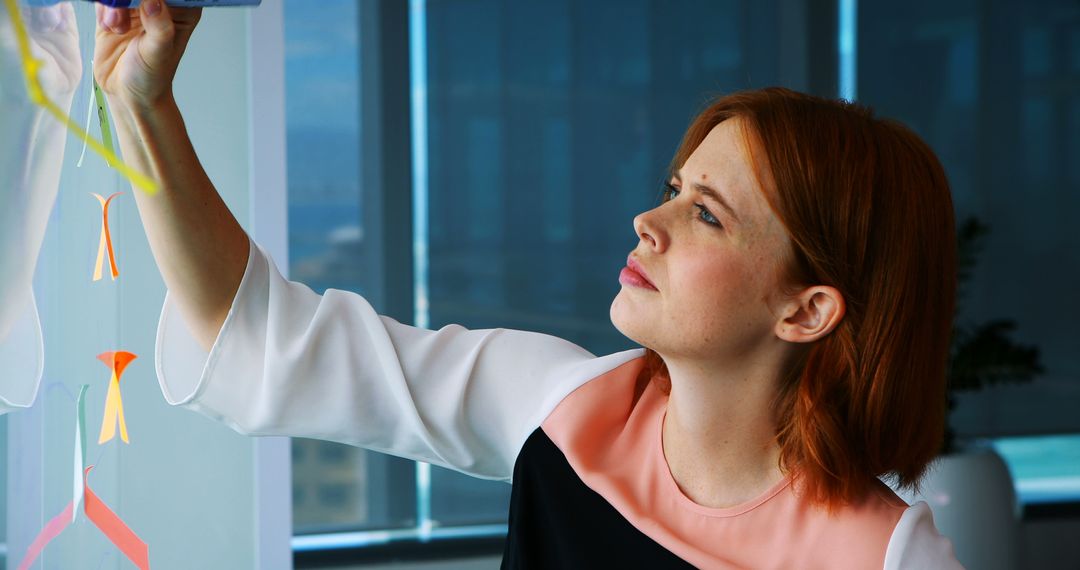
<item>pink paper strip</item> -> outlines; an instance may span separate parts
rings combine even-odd
[[[24,558],[18,567],[18,570],[28,570],[48,543],[59,535],[71,522],[74,503],[72,502],[67,505],[63,511],[48,522],[31,544]]]

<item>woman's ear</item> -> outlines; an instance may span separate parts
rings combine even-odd
[[[827,286],[814,286],[805,289],[790,299],[781,314],[782,318],[776,323],[775,332],[777,337],[788,342],[807,343],[816,341],[826,336],[839,324],[845,314],[845,303],[842,295],[836,288]]]

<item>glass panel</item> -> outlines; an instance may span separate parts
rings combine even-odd
[[[52,172],[52,179],[0,175],[5,184],[4,222],[18,242],[4,244],[4,252],[26,248],[24,260],[37,261],[34,287],[43,338],[25,329],[0,341],[0,348],[43,347],[44,368],[32,407],[5,415],[12,461],[5,492],[10,510],[6,535],[10,568],[24,560],[41,528],[73,502],[73,469],[94,466],[87,476],[90,490],[147,545],[155,568],[177,560],[186,568],[251,568],[257,549],[258,525],[252,488],[255,442],[188,410],[168,406],[155,374],[155,335],[165,290],[134,201],[139,190],[94,151],[81,156],[82,143],[46,114],[22,146],[0,145],[7,149],[31,149],[42,161],[0,160],[33,173]],[[247,224],[249,159],[249,11],[218,11],[205,19],[183,60],[200,73],[178,75],[173,91],[202,165],[241,224]],[[81,515],[42,550],[33,568],[118,568],[129,561],[90,518]],[[90,58],[95,32],[95,8],[82,1],[73,7],[79,34],[70,36],[83,51],[70,57],[84,61],[82,80],[70,99],[54,98],[54,104],[98,140],[101,130],[91,111]],[[102,255],[102,279],[93,278],[103,225],[102,208],[90,193],[108,196],[116,193],[108,208],[109,261]],[[86,445],[82,460],[74,459],[76,400],[81,385],[86,386],[83,435]],[[19,111],[5,104],[0,130],[12,128]],[[45,228],[24,228],[14,219],[43,223],[49,213]],[[45,232],[39,255],[32,241],[35,230]],[[113,128],[119,114],[113,98],[108,106]],[[19,367],[5,354],[4,373]],[[116,365],[129,359],[116,351],[136,356],[122,371]],[[9,279],[11,265],[3,262],[2,278]],[[56,53],[68,53],[54,35]],[[6,34],[2,51],[13,49]],[[54,208],[49,204],[60,180]]]
[[[8,448],[7,441],[8,432],[7,427],[7,416],[0,416],[0,543],[6,546],[7,538],[7,468],[8,464],[7,457],[7,452]],[[6,547],[4,552],[0,553],[0,570],[6,569]]]
[[[711,94],[778,82],[776,2],[549,1],[508,3],[497,0],[430,0],[427,5],[428,185],[430,323],[434,329],[453,322],[472,328],[500,327],[538,331],[570,339],[598,355],[632,347],[609,323],[608,308],[619,287],[616,276],[637,239],[632,226],[632,216],[655,205],[668,163],[688,122]],[[506,521],[509,485],[477,480],[439,468],[432,468],[432,516],[438,524]]]
[[[320,293],[329,287],[363,293],[361,247],[363,236],[359,161],[360,155],[358,5],[354,0],[327,0],[312,11],[310,2],[286,0],[285,7],[289,246],[291,279],[305,283]],[[298,534],[348,529],[408,526],[415,522],[412,483],[400,484],[401,474],[413,472],[410,462],[331,442],[297,439],[292,443],[294,532]]]
[[[972,0],[947,3],[921,0],[902,3],[867,3],[859,5],[859,98],[883,115],[901,119],[924,137],[941,157],[952,185],[959,220],[974,215],[990,227],[963,302],[961,318],[970,324],[1005,318],[1017,322],[1013,340],[1038,348],[1046,372],[1030,384],[999,386],[961,397],[952,419],[959,434],[972,436],[1067,432],[1080,429],[1075,403],[1080,400],[1080,332],[1063,315],[1080,314],[1080,264],[1076,263],[1080,234],[1074,231],[1076,213],[1080,211],[1080,179],[1075,158],[1080,151],[1080,84],[1075,79],[1077,39],[1080,29],[1080,5],[1071,0],[980,2]]]

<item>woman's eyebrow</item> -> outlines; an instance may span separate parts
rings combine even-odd
[[[695,191],[710,198],[717,203],[734,219],[741,224],[742,222],[735,213],[733,209],[717,190],[710,186],[696,182],[691,185]],[[681,184],[681,178],[677,173],[672,177]]]
[[[700,183],[695,182],[693,186],[696,191],[712,199],[721,205],[726,210],[728,214],[738,222],[741,222],[731,206],[725,201],[718,191],[711,187]]]

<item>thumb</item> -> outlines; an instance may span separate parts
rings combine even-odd
[[[140,3],[139,14],[145,34],[138,42],[138,51],[142,59],[149,68],[154,71],[160,71],[167,68],[175,59],[175,41],[176,29],[169,8],[163,0],[146,0]]]

